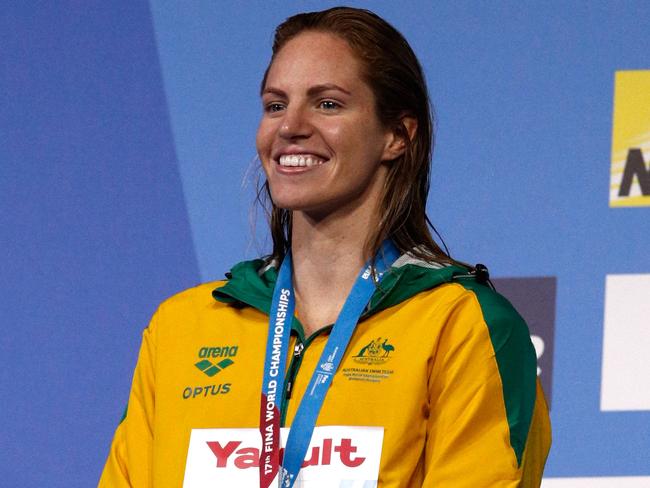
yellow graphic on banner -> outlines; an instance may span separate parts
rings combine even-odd
[[[610,207],[650,206],[650,70],[642,71],[616,71],[615,80],[610,189]]]

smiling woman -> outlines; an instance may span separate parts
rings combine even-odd
[[[536,374],[536,358],[526,325],[509,303],[492,289],[485,268],[474,269],[452,259],[433,241],[425,212],[432,138],[428,96],[422,71],[413,51],[398,31],[371,12],[343,7],[293,16],[276,29],[272,58],[260,88],[263,110],[257,135],[257,148],[266,178],[274,250],[264,258],[235,265],[224,282],[207,283],[164,301],[145,333],[126,415],[117,430],[100,486],[245,486],[322,487],[341,486],[416,487],[539,487],[550,440],[548,412]]]
[[[290,40],[276,56],[267,73],[262,98],[265,109],[257,134],[257,148],[267,176],[273,202],[280,208],[294,212],[294,230],[305,214],[316,220],[328,218],[341,219],[348,215],[355,220],[362,214],[375,216],[386,178],[386,168],[382,163],[395,159],[404,150],[405,142],[396,138],[392,130],[384,127],[376,115],[374,95],[369,86],[362,80],[360,63],[345,40],[331,34],[322,32],[306,32]]]

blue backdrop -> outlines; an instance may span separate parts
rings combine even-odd
[[[70,1],[4,4],[0,20],[0,188],[1,318],[0,421],[3,450],[0,466],[4,486],[88,487],[96,484],[116,425],[125,406],[142,330],[160,300],[198,282],[222,277],[232,263],[269,249],[258,226],[256,244],[249,225],[256,165],[254,137],[261,108],[257,93],[269,57],[273,26],[296,11],[326,8],[335,2],[214,2],[136,1],[86,2]],[[650,486],[650,410],[602,412],[600,407],[605,275],[649,272],[650,207],[612,209],[608,206],[614,72],[623,69],[650,69],[647,46],[650,7],[647,2],[383,2],[348,2],[372,8],[400,29],[411,42],[425,69],[437,115],[437,137],[429,211],[455,257],[470,262],[486,262],[496,277],[553,277],[557,286],[552,382],[554,442],[546,473],[549,477],[646,476],[637,486]]]

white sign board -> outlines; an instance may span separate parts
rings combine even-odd
[[[383,427],[324,426],[315,428],[311,440],[303,465],[294,487],[299,488],[369,488],[376,487],[380,462],[383,438]],[[259,429],[248,428],[244,429],[193,429],[190,437],[183,488],[203,488],[207,486],[239,486],[254,487],[259,485],[259,463],[262,440]],[[289,428],[282,428],[280,440],[283,449],[288,438]]]

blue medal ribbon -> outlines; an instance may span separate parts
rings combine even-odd
[[[292,424],[286,446],[280,476],[280,487],[291,488],[295,482],[305,457],[318,416],[333,376],[337,370],[358,321],[376,289],[375,279],[380,280],[388,268],[399,256],[399,251],[391,241],[387,240],[383,244],[374,264],[374,275],[370,260],[360,272],[331,331],[330,336],[318,362]],[[281,401],[285,375],[285,367],[295,302],[292,283],[292,271],[291,254],[288,253],[281,266],[275,286],[271,308],[266,354],[260,416],[260,431],[262,435],[263,445],[260,463],[260,488],[267,488],[279,470],[279,426],[280,410],[277,406]]]

